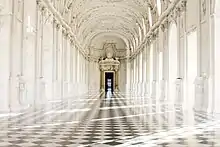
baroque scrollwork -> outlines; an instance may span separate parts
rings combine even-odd
[[[115,44],[110,43],[106,43],[107,44],[104,44],[103,48],[105,49],[105,53],[106,55],[105,59],[103,58],[102,57],[99,63],[101,72],[102,71],[118,71],[120,62],[119,62],[117,57],[114,57],[114,50],[116,46],[115,45]]]
[[[93,56],[85,49],[89,47],[84,44],[88,38],[93,37],[89,34],[95,34],[99,33],[100,29],[94,31],[93,27],[100,26],[103,31],[115,33],[114,31],[120,32],[126,39],[130,41],[128,44],[131,45],[132,39],[136,31],[127,31],[131,28],[126,28],[126,26],[130,26],[134,27],[131,17],[136,19],[135,28],[138,23],[138,25],[142,31],[145,30],[146,36],[145,34],[143,39],[134,47],[132,47],[136,49],[130,54],[124,54],[121,56],[127,56],[124,58],[128,58],[142,51],[144,46],[147,44],[149,38],[151,43],[154,40],[158,37],[158,27],[164,32],[168,27],[164,21],[164,20],[169,19],[167,21],[176,20],[186,8],[186,4],[187,0],[160,1],[162,6],[161,15],[157,12],[157,4],[149,1],[143,2],[137,0],[126,2],[130,5],[136,5],[140,7],[144,14],[140,15],[138,11],[126,6],[122,9],[117,9],[121,16],[118,16],[117,12],[111,11],[103,11],[106,6],[106,1],[100,3],[99,7],[94,7],[93,11],[89,11],[85,15],[81,12],[87,10],[87,4],[90,8],[95,4],[91,1],[81,1],[77,0],[73,2],[67,1],[64,0],[63,4],[59,2],[54,2],[58,5],[54,5],[50,0],[37,0],[38,7],[40,11],[45,11],[44,9],[46,8],[46,13],[47,13],[57,20],[58,25],[65,29],[65,34],[67,33],[72,34],[69,36],[74,38],[72,40],[79,49],[84,55],[84,56],[88,55]],[[108,3],[114,3],[114,9],[124,2],[122,1],[108,1]],[[151,16],[146,16],[149,7],[150,9]],[[148,23],[150,18],[152,20],[152,24]],[[116,20],[123,20],[121,23]],[[80,31],[76,33],[76,28]],[[72,6],[76,6],[74,10]],[[107,6],[111,8],[111,5]],[[116,26],[115,22],[118,22]],[[96,23],[98,25],[92,25]],[[145,25],[143,25],[143,20],[144,22]],[[145,9],[147,10],[145,13]]]

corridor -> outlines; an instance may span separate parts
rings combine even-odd
[[[112,95],[106,95],[103,93],[93,93],[77,99],[68,99],[61,101],[52,101],[46,105],[40,105],[34,108],[30,108],[23,112],[11,114],[10,116],[5,115],[0,115],[1,126],[0,127],[0,147],[78,147],[82,146],[89,147],[112,147],[110,146],[127,147],[129,146],[134,147],[184,147],[188,146],[193,147],[216,147],[220,146],[220,122],[216,116],[200,113],[196,113],[192,111],[182,111],[181,107],[175,106],[167,101],[160,101],[153,99],[149,99],[142,96],[133,96],[119,92]]]
[[[220,0],[0,0],[0,147],[140,147],[220,147],[220,70],[219,66],[220,60]]]

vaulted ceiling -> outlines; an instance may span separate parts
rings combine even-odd
[[[134,51],[137,46],[143,41],[143,36],[147,33],[149,29],[157,20],[161,12],[167,8],[170,3],[170,0],[50,0],[54,6],[60,13],[63,17],[66,22],[72,29],[72,30],[76,35],[80,45],[86,49],[90,48],[92,41],[105,35],[114,37],[119,38],[124,41],[125,48]]]

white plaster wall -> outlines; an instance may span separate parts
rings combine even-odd
[[[199,1],[201,0],[189,0],[187,1],[186,14],[186,26],[187,30],[191,29],[193,27],[196,25],[197,25],[197,21],[199,16]]]
[[[9,97],[8,96],[9,77],[10,71],[10,63],[8,59],[10,52],[9,47],[10,49],[10,30],[11,16],[9,15],[10,11],[5,9],[2,9],[4,10],[0,12],[0,14],[4,16],[2,16],[1,21],[2,25],[0,29],[0,43],[1,47],[0,52],[0,60],[1,58],[0,67],[0,84],[1,102],[1,109],[0,111],[4,110],[8,107],[9,103],[8,99],[5,99]],[[10,1],[9,0],[7,4],[9,4]],[[6,7],[6,4],[5,3],[5,7],[8,8],[10,7]]]
[[[90,61],[89,64],[89,72],[88,76],[89,84],[89,91],[99,91],[100,89],[100,71],[98,62]]]
[[[126,71],[126,62],[121,62],[119,70],[119,84],[118,82],[119,86],[119,90],[123,92],[127,91],[126,90],[126,82],[127,78]]]

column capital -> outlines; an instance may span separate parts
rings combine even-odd
[[[186,10],[187,2],[187,0],[182,0],[179,5],[180,6],[178,6],[180,11],[183,12],[187,11]]]
[[[66,28],[62,27],[62,32],[65,37],[67,35],[67,31]]]
[[[59,30],[60,30],[61,26],[62,25],[58,22],[56,25],[56,29]]]

